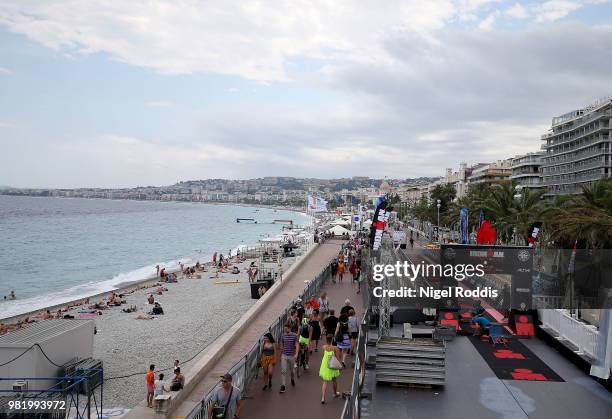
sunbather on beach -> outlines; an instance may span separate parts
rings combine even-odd
[[[139,315],[134,319],[141,320],[151,320],[155,318],[151,315],[141,315],[143,314]]]

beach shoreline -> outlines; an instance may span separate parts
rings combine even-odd
[[[129,281],[124,281],[118,280],[117,284],[113,284],[113,288],[105,291],[89,295],[84,295],[59,303],[30,310],[26,312],[5,317],[0,317],[0,324],[8,325],[20,322],[27,318],[40,318],[48,309],[54,317],[57,310],[63,310],[83,306],[86,299],[92,300],[106,299],[114,292],[118,294],[125,293],[130,293],[143,287],[147,287],[160,281],[160,278],[155,276],[153,271],[150,276]],[[308,215],[305,210],[300,210],[295,208],[265,205],[261,204],[247,204],[223,202],[202,202],[192,201],[198,203],[225,206],[238,206],[257,209],[258,208],[275,209]],[[166,273],[180,273],[178,268],[172,269],[166,268]],[[257,246],[257,242],[256,244],[246,245],[242,244],[235,247],[244,246],[250,247]],[[101,198],[70,198],[73,199],[103,199]],[[276,233],[282,235],[282,228]],[[187,260],[192,257],[187,256],[182,259]],[[207,265],[212,262],[200,262]],[[170,202],[184,202],[182,201],[167,201]],[[162,262],[159,266],[163,266]],[[57,197],[65,199],[64,197]]]

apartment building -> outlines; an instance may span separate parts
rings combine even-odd
[[[528,153],[523,155],[519,155],[511,159],[511,173],[510,180],[514,181],[518,184],[526,188],[539,188],[543,187],[542,182],[542,176],[541,169],[544,152],[536,152],[532,153]]]
[[[512,165],[511,158],[507,160],[500,160],[490,163],[479,163],[473,166],[472,166],[470,175],[467,178],[468,187],[472,185],[483,184],[491,185],[498,184],[504,181],[508,181],[512,173]]]
[[[542,170],[543,184],[546,188],[546,196],[552,196],[562,194],[577,194],[582,192],[583,188],[600,179],[612,177],[612,138],[611,134],[612,120],[612,96],[600,100],[582,109],[575,110],[558,117],[553,118],[551,129],[541,137],[544,142],[542,147],[545,151],[542,164]]]

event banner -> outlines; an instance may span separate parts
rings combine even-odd
[[[421,308],[429,307],[446,308],[475,304],[478,300],[483,300],[500,311],[515,310],[523,311],[538,308],[574,308],[595,313],[606,304],[608,291],[612,286],[612,251],[608,250],[542,249],[526,246],[471,245],[445,244],[438,249],[404,249],[382,250],[388,252],[385,264],[376,264],[372,267],[373,277],[372,298],[377,299],[386,294],[390,297],[392,306],[398,307]],[[389,278],[388,290],[382,288],[383,278]]]

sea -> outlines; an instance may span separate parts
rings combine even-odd
[[[168,269],[176,268],[180,262],[190,265],[211,260],[214,251],[227,255],[231,248],[233,255],[239,246],[253,245],[263,238],[281,234],[283,224],[273,220],[291,220],[299,226],[309,223],[308,215],[299,212],[232,205],[219,205],[199,203],[14,196],[0,195],[0,319],[116,289],[119,284],[155,277],[157,264]],[[17,300],[3,300],[12,291],[16,292]],[[255,219],[237,223],[236,218]]]

